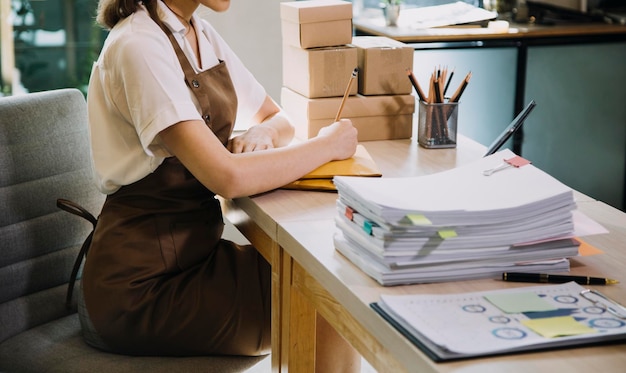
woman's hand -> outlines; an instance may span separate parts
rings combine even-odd
[[[294,134],[294,129],[282,110],[273,100],[268,94],[259,110],[253,118],[250,128],[244,133],[230,139],[227,146],[229,151],[234,154],[239,153],[243,153],[282,147],[290,143]]]
[[[273,139],[277,137],[277,131],[273,127],[260,125],[253,126],[247,131],[240,135],[231,138],[228,143],[228,148],[231,153],[240,153],[256,151],[270,149],[275,147]]]
[[[318,134],[318,137],[327,139],[331,141],[328,151],[333,155],[333,160],[340,160],[349,158],[353,156],[356,150],[356,147],[358,143],[357,137],[358,133],[357,129],[353,126],[350,119],[341,119],[341,120],[321,129]]]

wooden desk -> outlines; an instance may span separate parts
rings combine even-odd
[[[501,372],[543,372],[591,370],[606,372],[622,371],[626,363],[626,344],[539,352],[445,363],[434,363],[368,306],[378,299],[380,294],[429,293],[451,293],[525,286],[529,284],[506,283],[492,279],[422,285],[383,287],[370,278],[335,250],[332,243],[336,194],[332,193],[278,190],[255,197],[225,202],[225,214],[265,256],[272,264],[272,322],[272,364],[274,372],[314,372],[315,316],[317,312],[325,318],[380,372],[418,371],[423,372]],[[586,240],[606,253],[572,260],[572,273],[608,276],[623,280],[619,285],[597,288],[626,305],[626,280],[622,268],[626,260],[626,252],[620,250],[626,240],[626,214],[581,194],[575,194],[581,210],[610,230],[610,234],[590,237]],[[415,141],[405,140],[367,142],[363,143],[380,167],[385,177],[422,175],[466,164],[482,156],[485,147],[460,136],[457,149],[427,150],[419,147]]]

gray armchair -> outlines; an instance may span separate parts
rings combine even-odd
[[[56,200],[62,198],[77,202],[97,217],[105,197],[96,189],[92,177],[86,104],[83,94],[75,89],[61,89],[52,91],[0,98],[0,372],[152,372],[241,372],[260,367],[258,363],[267,357],[135,357],[105,353],[92,348],[83,342],[76,310],[75,296],[71,311],[65,308],[65,298],[70,274],[80,246],[91,230],[91,223],[58,209]]]

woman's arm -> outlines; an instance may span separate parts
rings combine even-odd
[[[347,118],[322,129],[317,137],[287,147],[271,148],[264,151],[233,153],[226,149],[206,125],[200,121],[186,121],[180,122],[162,131],[159,135],[162,142],[173,155],[177,156],[195,177],[213,192],[227,198],[232,198],[252,195],[278,188],[297,179],[327,162],[351,157],[355,153],[357,142],[357,131]],[[263,131],[271,132],[272,143],[281,144],[289,136],[285,136],[284,119],[275,115],[258,126],[268,126]]]

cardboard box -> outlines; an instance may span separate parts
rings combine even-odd
[[[287,44],[302,48],[308,48],[332,46],[348,44],[351,42],[353,30],[352,25],[352,2],[338,0],[309,0],[305,1],[280,2],[280,10],[283,44]]]
[[[283,45],[283,85],[309,98],[315,98],[343,96],[353,72],[357,65],[357,49],[351,46],[321,47],[322,48],[303,49],[288,45]],[[358,83],[355,79],[351,86],[350,95],[356,95],[358,90]]]
[[[415,97],[411,95],[387,95],[369,96],[357,95],[348,97],[344,105],[341,117],[351,119],[353,124],[358,130],[358,140],[363,141],[412,138],[413,114],[415,110]],[[316,136],[321,128],[327,126],[333,122],[341,103],[342,97],[312,99],[301,95],[283,86],[281,93],[281,105],[295,126],[296,136],[301,139],[308,139]]]
[[[414,49],[404,43],[386,37],[378,36],[354,36],[351,44],[357,48],[358,54],[359,76],[359,93],[365,95],[387,95],[410,94],[412,91],[412,86],[405,70],[413,68],[413,61]]]

